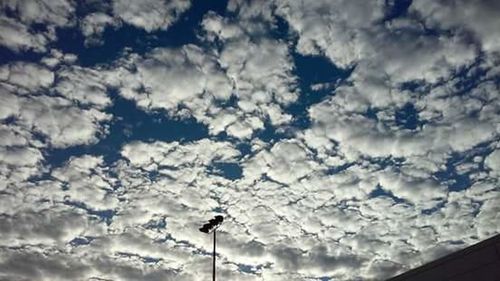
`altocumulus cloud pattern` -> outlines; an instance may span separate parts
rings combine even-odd
[[[213,215],[225,216],[218,233],[218,273],[220,280],[381,280],[500,233],[500,0],[291,0],[287,1],[121,0],[96,1],[46,0],[2,0],[0,10],[0,280],[84,280],[88,281],[121,280],[210,280],[212,240],[197,229]]]

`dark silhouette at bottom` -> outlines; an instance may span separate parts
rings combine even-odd
[[[440,281],[440,280],[447,281],[500,281],[500,235],[497,235],[471,246],[438,259],[434,261],[387,280],[388,281],[429,281],[433,280]]]

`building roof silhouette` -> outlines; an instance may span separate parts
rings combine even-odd
[[[389,279],[386,281],[467,281],[471,280],[478,281],[500,281],[500,235],[497,235],[466,248],[443,257],[424,265]]]

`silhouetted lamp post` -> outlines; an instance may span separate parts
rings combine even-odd
[[[222,224],[223,220],[223,216],[219,215],[218,215],[211,219],[210,219],[208,223],[204,224],[201,228],[199,228],[200,231],[209,234],[212,230],[214,235],[213,240],[213,281],[217,280],[216,279],[216,229]]]

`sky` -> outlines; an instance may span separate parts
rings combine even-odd
[[[212,237],[197,230],[211,217],[222,214],[225,219],[218,231],[217,266],[219,280],[276,281],[382,280],[500,233],[500,1],[493,0],[147,0],[2,0],[0,10],[0,281],[50,280],[123,281],[207,280],[211,278]]]

